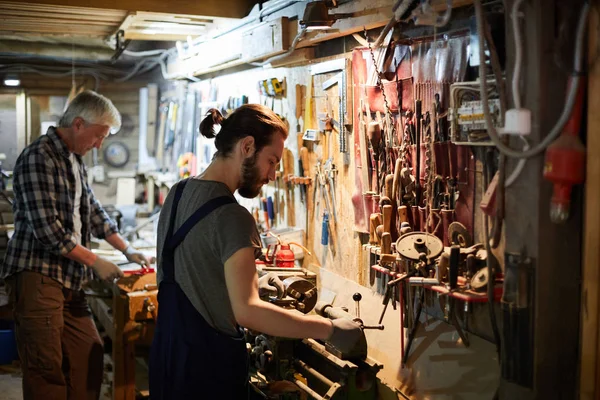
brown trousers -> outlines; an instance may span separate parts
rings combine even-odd
[[[7,279],[8,294],[14,305],[14,312],[18,350],[21,362],[23,375],[23,392],[24,400],[86,400],[99,398],[103,372],[103,345],[93,320],[83,291],[73,291],[65,288],[57,281],[38,273],[24,271]]]

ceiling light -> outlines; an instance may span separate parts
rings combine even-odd
[[[20,80],[17,76],[13,75],[6,75],[4,79],[4,85],[7,86],[15,87],[20,85]]]
[[[328,25],[308,25],[305,27],[307,31],[325,30],[330,29],[330,26]]]

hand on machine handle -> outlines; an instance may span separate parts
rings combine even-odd
[[[277,292],[277,298],[282,299],[285,295],[285,287],[283,283],[279,278],[274,272],[270,272],[263,276],[258,279],[259,289],[259,295],[262,297]]]
[[[129,262],[138,264],[142,266],[149,266],[152,261],[148,258],[141,252],[129,244],[126,249],[122,252],[126,257]]]
[[[115,264],[107,260],[100,257],[97,257],[95,261],[91,266],[94,272],[100,279],[111,282],[115,279],[123,277],[124,275],[121,269]]]
[[[332,322],[333,330],[331,336],[327,339],[330,343],[343,353],[350,352],[363,335],[363,332],[359,324],[347,318],[338,318],[331,321]]]

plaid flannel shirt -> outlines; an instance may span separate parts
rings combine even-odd
[[[93,270],[64,256],[76,247],[76,240],[73,234],[73,217],[75,190],[75,179],[69,157],[70,153],[65,144],[57,134],[55,127],[50,127],[46,133],[26,148],[17,159],[13,175],[14,200],[13,207],[15,231],[9,242],[4,261],[0,268],[0,279],[25,270],[41,273],[62,283],[68,289],[79,290],[85,282],[93,278]],[[119,231],[115,223],[111,220],[95,197],[87,181],[87,172],[80,156],[76,156],[79,162],[82,191],[80,202],[80,211],[82,227],[81,236],[82,245],[88,247],[90,242],[90,233],[101,240]]]

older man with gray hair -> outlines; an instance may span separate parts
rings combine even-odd
[[[4,262],[0,267],[0,278],[5,278],[10,298],[13,302],[17,341],[23,374],[23,399],[98,399],[103,374],[103,354],[102,343],[90,312],[82,286],[95,276],[110,281],[124,275],[117,265],[96,255],[88,249],[91,235],[105,240],[125,255],[129,261],[145,265],[148,261],[144,255],[133,248],[119,235],[117,227],[96,199],[88,183],[86,169],[81,159],[91,148],[99,148],[111,130],[119,130],[121,123],[120,114],[110,100],[92,91],[85,91],[74,98],[59,121],[58,127],[50,127],[47,132],[24,149],[17,160],[14,170],[14,208],[15,232],[9,242]]]

